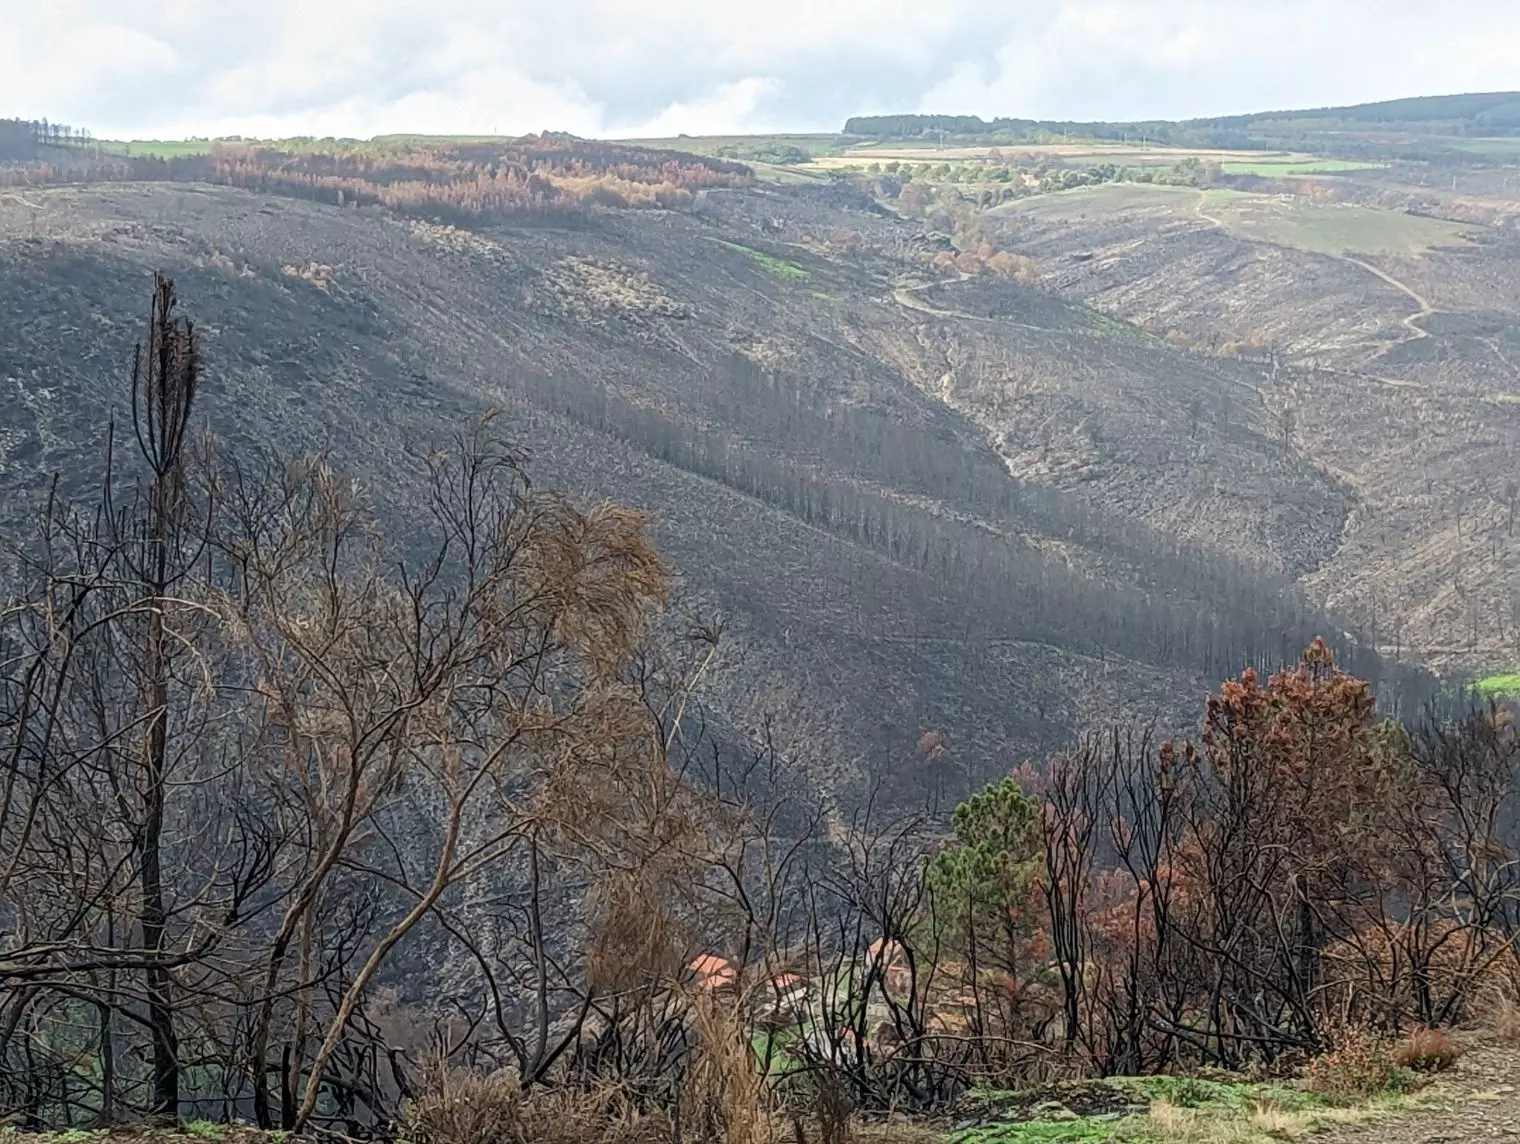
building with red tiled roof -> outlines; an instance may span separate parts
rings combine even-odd
[[[703,954],[693,959],[688,967],[695,977],[697,988],[705,990],[733,988],[738,983],[738,971],[730,960],[711,954]]]

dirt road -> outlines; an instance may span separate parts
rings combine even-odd
[[[1341,1126],[1315,1137],[1326,1144],[1456,1144],[1469,1141],[1520,1140],[1520,1046],[1475,1045],[1451,1070],[1437,1079],[1423,1095],[1418,1109],[1397,1116],[1353,1126]]]

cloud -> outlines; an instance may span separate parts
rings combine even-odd
[[[1513,62],[1520,50],[1520,6],[1509,0],[1445,0],[1437,17],[1426,0],[936,0],[770,0],[763,4],[680,0],[0,0],[0,115],[46,116],[114,136],[371,134],[394,131],[519,132],[548,128],[609,135],[836,129],[850,114],[912,110],[1073,119],[1178,117],[1516,86]]]
[[[781,124],[767,124],[757,119],[761,106],[776,95],[782,85],[777,79],[766,77],[746,77],[731,83],[725,83],[689,102],[679,101],[670,104],[656,116],[632,129],[624,128],[621,134],[649,137],[662,137],[683,134],[721,135],[747,131],[785,130]]]

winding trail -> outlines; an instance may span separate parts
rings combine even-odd
[[[1045,327],[1017,321],[1009,317],[975,314],[959,310],[938,308],[916,296],[917,292],[945,285],[946,281],[932,281],[914,286],[898,287],[893,290],[893,300],[902,307],[930,316],[943,319],[957,319],[995,324],[1033,330],[1043,330]],[[967,281],[972,275],[962,274],[957,281]]]
[[[1413,301],[1419,308],[1417,312],[1399,320],[1412,336],[1411,340],[1429,338],[1434,336],[1417,324],[1423,319],[1439,312],[1428,299],[1406,283],[1367,261],[1346,253],[1329,254],[1329,256],[1372,274]],[[1205,190],[1200,189],[1196,191],[1198,198],[1194,208],[1196,216],[1216,228],[1234,234],[1223,220],[1206,212],[1204,208],[1207,201]],[[1255,241],[1246,236],[1237,235],[1247,242]],[[1385,345],[1382,353],[1392,346]]]
[[[960,311],[940,309],[915,296],[915,292],[940,284],[932,282],[910,287],[899,287],[893,290],[893,299],[897,304],[906,308],[938,318],[956,318],[983,321],[990,319]]]
[[[1402,319],[1401,323],[1417,338],[1430,338],[1432,334],[1415,324],[1420,320],[1438,312],[1425,297],[1403,282],[1372,264],[1350,255],[1343,254],[1333,256],[1373,274],[1390,286],[1403,293],[1416,303],[1420,308],[1418,312]]]
[[[1205,191],[1201,189],[1196,191],[1198,197],[1195,207],[1195,214],[1201,219],[1211,224],[1216,228],[1225,231],[1229,229],[1222,219],[1207,213],[1204,209],[1207,200]]]

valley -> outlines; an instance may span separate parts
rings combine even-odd
[[[0,478],[19,493],[52,468],[70,472],[105,415],[133,325],[133,285],[152,266],[173,272],[202,322],[214,371],[213,422],[231,450],[333,450],[375,487],[390,482],[395,455],[496,404],[508,410],[542,480],[584,496],[613,496],[653,512],[691,609],[730,616],[732,664],[718,708],[745,735],[790,711],[825,786],[857,789],[916,767],[912,745],[927,727],[962,743],[954,789],[966,792],[1014,757],[1043,753],[1125,695],[1128,711],[1177,711],[1238,661],[1281,662],[1322,628],[1354,659],[1363,642],[1411,679],[1431,668],[1454,681],[1508,669],[1520,655],[1520,549],[1511,534],[1520,409],[1513,259],[1520,246],[1499,205],[1482,222],[1466,219],[1484,169],[1457,172],[1455,192],[1428,190],[1401,167],[1269,154],[1235,176],[1262,188],[1113,181],[991,201],[977,189],[977,166],[1033,158],[1059,171],[1136,157],[1104,143],[891,150],[957,164],[952,182],[871,174],[891,148],[821,143],[802,150],[801,181],[703,189],[683,208],[580,213],[557,220],[452,224],[186,181],[19,187],[0,196],[0,310],[18,333],[0,357],[0,381],[11,389]],[[1155,150],[1155,171],[1206,161],[1227,172],[1237,154]],[[674,140],[697,156],[744,154],[743,140]],[[1403,194],[1431,200],[1420,214],[1382,204]],[[999,251],[1018,260],[1014,278],[990,271]],[[72,362],[54,348],[73,337],[83,354]]]
[[[55,123],[0,120],[0,1132],[66,1144],[101,1136],[454,1144],[807,1144],[1191,1144],[1477,1132],[1516,1115],[1502,1072],[1520,1041],[1520,743],[1513,711],[1520,677],[1520,172],[1508,143],[1520,97],[1503,93],[1165,123],[1076,123],[934,115],[856,116],[839,133],[598,140],[566,135],[100,141]]]
[[[469,233],[211,187],[111,186],[32,191],[44,213],[7,201],[0,310],[14,332],[0,361],[7,402],[3,475],[13,520],[42,473],[61,471],[83,492],[129,353],[141,277],[150,265],[168,268],[195,305],[213,371],[204,406],[233,455],[328,450],[369,486],[387,488],[387,510],[402,518],[415,506],[395,476],[401,457],[494,405],[504,408],[539,480],[582,497],[613,496],[655,513],[657,536],[682,575],[682,605],[731,617],[720,709],[753,731],[785,715],[823,783],[853,785],[911,768],[921,730],[942,727],[964,751],[962,785],[1015,756],[1052,746],[1111,701],[1163,712],[1237,655],[1239,610],[1259,608],[1268,632],[1309,630],[1313,608],[1260,590],[1250,561],[1308,525],[1330,546],[1349,506],[1325,476],[1284,462],[1259,414],[1249,409],[1228,432],[1284,496],[1248,511],[1257,542],[1234,568],[1136,525],[1125,506],[1079,492],[1103,476],[1139,497],[1147,475],[1104,464],[1090,437],[1091,411],[1061,396],[1072,351],[1092,355],[1083,372],[1113,371],[1140,392],[1150,372],[1178,363],[1201,394],[1234,383],[1139,334],[1116,337],[1065,305],[1016,292],[965,300],[963,307],[1015,307],[1022,321],[943,319],[893,302],[895,265],[872,258],[833,258],[765,233],[779,212],[793,225],[897,225],[870,212],[760,191],[711,196],[696,216],[632,217],[573,228],[487,228]],[[1070,480],[1013,482],[989,434],[939,389],[967,354],[1019,366],[1025,384],[1060,401],[1043,464]],[[1164,470],[1179,426],[1155,418],[1156,441],[1136,444],[1135,459]],[[1116,646],[1103,617],[1132,612],[1141,625],[1130,643]],[[1245,486],[1215,492],[1195,476],[1193,498],[1249,504]],[[73,361],[55,347],[88,337],[90,347]],[[1175,628],[1170,650],[1142,633]],[[1068,500],[1042,499],[1064,485],[1079,491]],[[1180,572],[1157,577],[1155,559]]]

